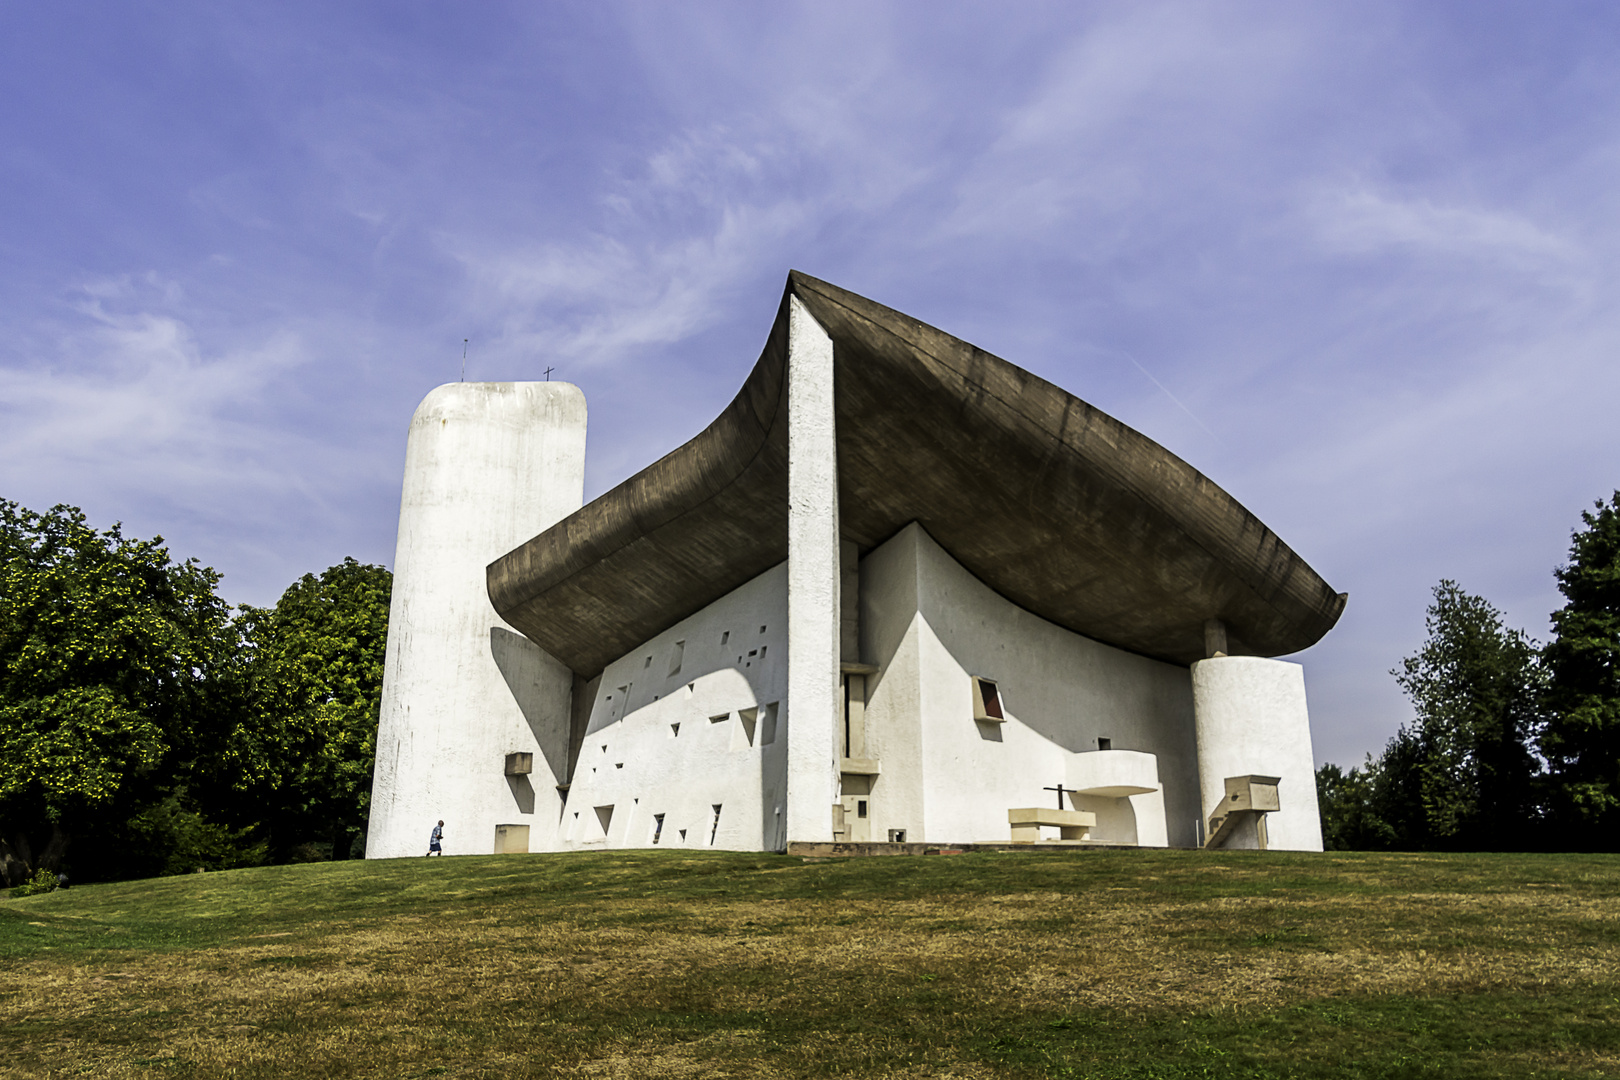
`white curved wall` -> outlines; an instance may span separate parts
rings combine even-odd
[[[1256,773],[1280,777],[1279,792],[1280,810],[1266,816],[1270,849],[1322,851],[1322,838],[1302,666],[1286,662],[1254,657],[1225,656],[1195,662],[1191,669],[1200,784],[1205,822],[1225,795],[1225,778]],[[1252,833],[1235,837],[1232,847],[1255,846]]]
[[[487,598],[485,566],[582,506],[586,415],[584,394],[570,383],[451,383],[429,392],[413,416],[408,441],[367,847],[370,858],[423,855],[433,822],[445,820],[445,854],[491,853],[496,824],[540,824],[531,835],[549,835],[561,807],[544,749],[560,736],[566,746],[572,672],[503,624]],[[504,755],[515,750],[534,753],[534,775],[521,779],[504,776]]]

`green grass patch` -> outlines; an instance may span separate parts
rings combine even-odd
[[[433,1076],[1487,1077],[1620,1076],[1620,856],[1377,855],[1123,851],[806,861],[771,855],[658,851],[312,864],[93,886],[0,902],[0,1076],[394,1077]]]

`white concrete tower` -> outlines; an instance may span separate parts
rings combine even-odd
[[[545,755],[566,742],[573,673],[504,624],[488,600],[485,566],[582,506],[587,403],[578,387],[560,382],[446,384],[428,393],[413,417],[408,438],[367,847],[368,858],[422,855],[434,822],[444,819],[446,854],[494,852],[496,826],[535,823],[536,840],[551,835],[560,805]],[[533,753],[534,778],[504,774],[508,753]]]
[[[1280,660],[1243,656],[1217,656],[1191,664],[1198,762],[1204,821],[1223,803],[1226,778],[1258,774],[1279,777],[1278,792],[1281,809],[1266,816],[1267,847],[1276,850],[1322,851],[1323,843],[1302,666]],[[1259,846],[1252,823],[1225,846],[1240,848]]]

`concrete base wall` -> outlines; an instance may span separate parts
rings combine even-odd
[[[1302,666],[1272,659],[1228,656],[1203,660],[1191,665],[1204,821],[1225,798],[1225,778],[1253,774],[1279,776],[1278,794],[1281,809],[1265,817],[1269,849],[1321,851],[1323,846]],[[1258,847],[1257,832],[1251,823],[1239,830],[1226,847]]]
[[[407,450],[367,848],[368,858],[422,855],[435,821],[445,820],[445,854],[491,853],[496,847],[496,826],[555,819],[560,807],[552,771],[566,765],[557,761],[557,745],[566,746],[572,672],[501,622],[486,596],[485,567],[491,561],[581,507],[587,406],[582,393],[570,383],[459,383],[438,387],[425,398],[412,419]],[[508,778],[503,771],[506,753],[534,753],[534,775]]]
[[[656,847],[776,850],[785,846],[787,745],[787,564],[781,564],[610,664],[598,681],[574,781],[545,842],[532,850],[653,846],[658,814],[665,815]]]
[[[1014,807],[1056,805],[1056,794],[1043,788],[1066,784],[1074,756],[1094,751],[1104,737],[1117,749],[1155,754],[1160,791],[1117,799],[1082,797],[1080,807],[1098,814],[1097,839],[1185,847],[1195,846],[1199,801],[1191,687],[1187,669],[1124,652],[1062,629],[1006,601],[969,574],[915,523],[865,557],[861,564],[862,660],[882,669],[868,680],[867,755],[880,759],[882,771],[871,787],[872,838],[905,828],[907,842],[1003,841],[1009,838],[1007,811]],[[996,680],[1008,719],[998,725],[973,720],[970,675]]]

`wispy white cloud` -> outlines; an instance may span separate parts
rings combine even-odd
[[[100,481],[106,485],[163,492],[169,500],[198,504],[245,482],[258,485],[279,482],[276,474],[254,465],[265,459],[265,442],[285,439],[285,432],[230,416],[309,358],[295,335],[273,332],[255,344],[210,355],[200,347],[190,325],[173,311],[184,295],[179,283],[152,275],[88,281],[70,309],[77,318],[35,356],[0,367],[0,410],[7,416],[0,438],[0,457],[13,487],[29,478],[95,462]]]
[[[1580,247],[1574,240],[1512,211],[1444,202],[1425,196],[1402,199],[1360,183],[1317,191],[1307,202],[1307,217],[1324,246],[1335,253],[1367,254],[1399,249],[1431,255],[1489,259],[1538,270],[1580,257]]]

